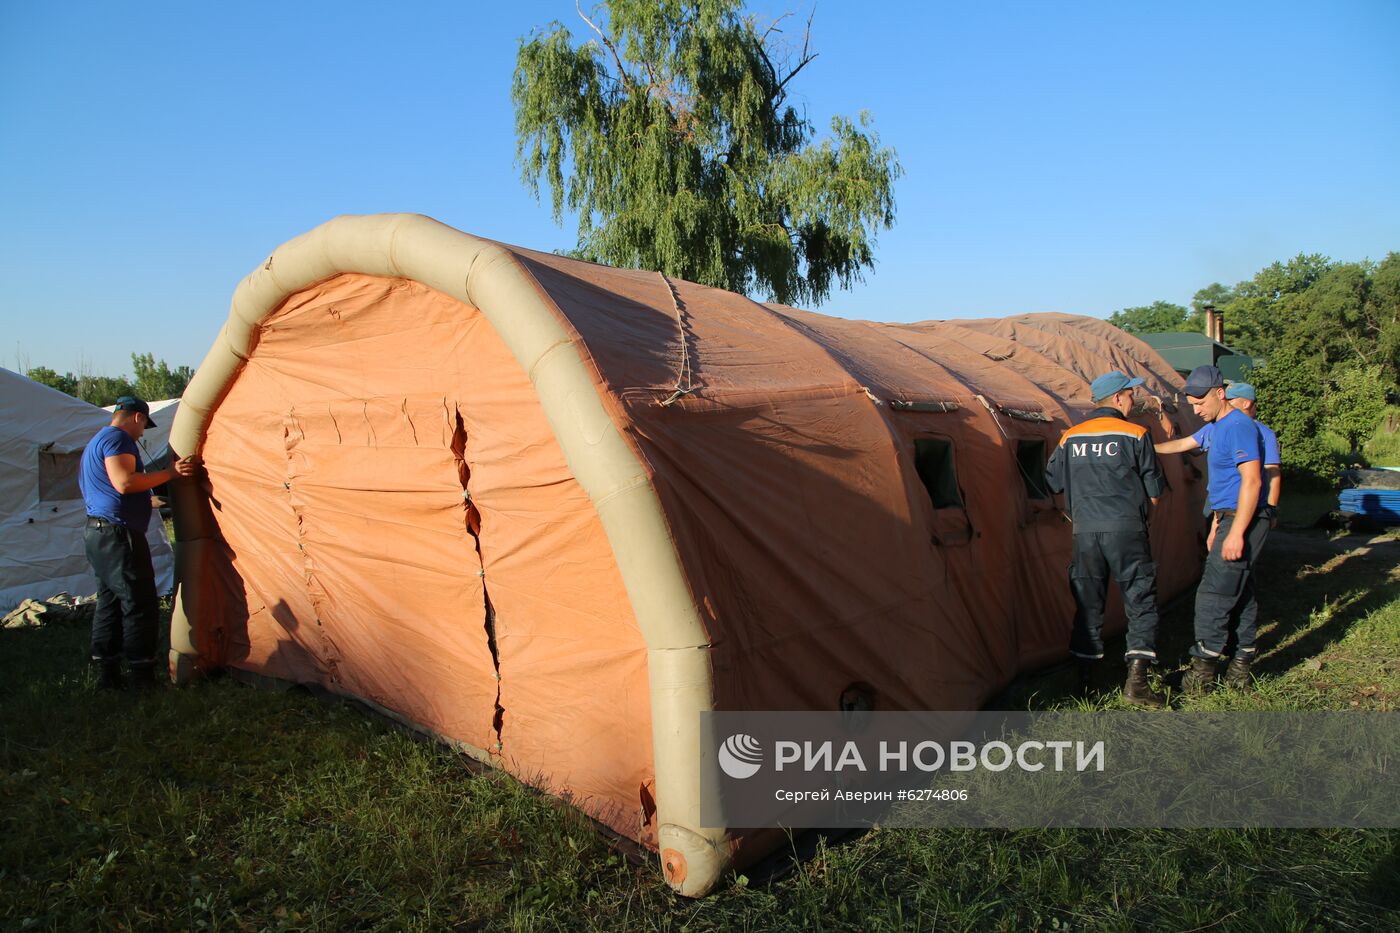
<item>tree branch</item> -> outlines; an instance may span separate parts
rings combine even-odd
[[[634,85],[630,77],[624,68],[614,44],[602,31],[583,11],[581,5],[581,0],[576,0],[576,9],[579,15],[594,31],[611,54],[619,73],[621,84]]]
[[[1370,363],[1370,356],[1359,344],[1354,333],[1348,330],[1344,332],[1345,339],[1351,346],[1353,352],[1361,359],[1363,363]]]
[[[772,24],[766,29],[760,41],[766,43],[768,36],[772,33],[776,32],[780,33],[783,31],[777,27],[785,19],[793,15],[793,11],[787,11],[774,20]]]
[[[813,8],[806,25],[804,36],[803,50],[797,66],[784,77],[778,84],[775,95],[775,100],[780,99],[788,82],[800,72],[803,68],[818,56],[814,53],[810,53],[810,43],[811,27],[815,14],[815,8]]]
[[[758,48],[764,64],[768,72],[769,81],[776,87],[780,87],[778,84],[777,71],[769,55],[765,45],[760,44]],[[780,96],[776,90],[773,96],[774,103],[780,100]]]

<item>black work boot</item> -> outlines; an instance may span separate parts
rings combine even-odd
[[[140,691],[147,691],[155,689],[157,685],[154,662],[138,662],[129,665],[133,689]]]
[[[1191,666],[1182,678],[1182,690],[1184,694],[1193,695],[1203,695],[1214,689],[1219,665],[1218,661],[1204,658],[1192,657]]]
[[[121,664],[119,660],[98,660],[94,659],[93,663],[97,670],[98,677],[97,684],[99,690],[110,691],[119,691],[125,689],[121,669]]]
[[[1240,691],[1251,691],[1254,687],[1253,677],[1251,671],[1252,659],[1248,657],[1237,654],[1230,662],[1223,678],[1225,686]]]
[[[1123,691],[1123,698],[1132,705],[1154,708],[1162,708],[1165,704],[1165,698],[1151,689],[1147,679],[1149,661],[1144,658],[1134,658],[1129,662],[1127,676]]]
[[[1076,696],[1081,698],[1090,696],[1092,689],[1092,676],[1095,662],[1087,660],[1079,660],[1077,664],[1077,677]]]

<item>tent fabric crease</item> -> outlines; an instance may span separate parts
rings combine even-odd
[[[1061,314],[896,325],[839,319],[751,299],[648,272],[614,269],[483,240],[414,214],[338,218],[280,247],[237,287],[229,318],[182,399],[168,443],[176,454],[202,453],[208,480],[175,483],[178,579],[171,661],[177,680],[223,666],[354,695],[548,792],[658,853],[665,877],[681,893],[696,896],[778,844],[776,835],[699,825],[700,712],[708,710],[833,710],[856,684],[884,709],[974,709],[1020,672],[1065,658],[1073,604],[1066,584],[1070,528],[1036,477],[1064,429],[1092,409],[1087,382],[1110,367],[1143,375],[1156,401],[1134,416],[1160,440],[1196,426],[1174,403],[1180,379],[1150,348],[1100,321]],[[1171,490],[1152,529],[1163,600],[1183,592],[1200,572],[1196,549],[1203,484],[1185,457],[1164,463]]]

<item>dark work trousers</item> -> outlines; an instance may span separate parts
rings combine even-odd
[[[92,656],[95,661],[118,661],[124,654],[131,667],[154,664],[158,621],[158,600],[149,546],[144,535],[131,532],[125,527],[89,518],[84,536],[86,554],[97,580],[97,598],[92,628]]]
[[[1256,652],[1258,609],[1253,583],[1253,572],[1270,530],[1270,520],[1257,512],[1245,534],[1243,558],[1237,561],[1225,561],[1221,555],[1223,544],[1235,521],[1234,514],[1222,514],[1218,522],[1215,537],[1196,596],[1194,623],[1195,643],[1190,651],[1194,656],[1212,660],[1223,658],[1232,634],[1237,642],[1235,650],[1239,657],[1251,660]]]
[[[1101,659],[1104,652],[1102,632],[1109,577],[1117,580],[1122,594],[1128,621],[1126,658],[1156,660],[1155,641],[1159,621],[1156,597],[1156,566],[1152,559],[1147,530],[1088,532],[1073,534],[1073,561],[1070,568],[1070,584],[1077,604],[1070,646],[1071,653],[1082,659]]]

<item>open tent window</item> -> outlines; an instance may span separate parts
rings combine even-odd
[[[953,446],[951,440],[927,438],[915,440],[915,458],[916,470],[928,493],[935,509],[960,507],[962,502],[955,471]]]
[[[1015,448],[1019,471],[1025,485],[1027,496],[1031,499],[1049,499],[1051,494],[1045,482],[1046,452],[1046,443],[1044,439],[1019,439]]]

